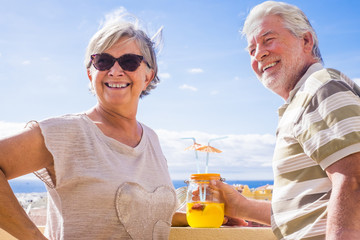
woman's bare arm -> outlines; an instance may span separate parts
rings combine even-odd
[[[8,180],[30,173],[43,168],[51,168],[53,165],[53,159],[51,154],[47,149],[40,129],[37,124],[36,125],[17,134],[0,140],[0,227],[14,236],[19,239],[46,239],[31,220],[29,218],[24,210],[19,203],[16,197],[8,184]]]

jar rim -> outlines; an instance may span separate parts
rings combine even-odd
[[[216,173],[205,173],[201,174],[191,174],[190,177],[191,180],[219,180],[221,179],[220,174]]]

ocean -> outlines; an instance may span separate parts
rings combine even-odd
[[[248,188],[255,188],[266,185],[273,185],[273,180],[227,180],[226,183],[232,185],[236,184],[247,185],[250,187]],[[184,186],[186,186],[186,183],[183,181],[185,180],[173,180],[174,187],[177,189],[178,188]]]
[[[15,194],[16,193],[23,193],[42,192],[46,192],[45,184],[42,181],[38,180],[22,180],[14,179],[9,181],[11,187]],[[250,189],[251,188],[254,188],[262,186],[269,184],[269,185],[273,185],[273,180],[229,180],[225,182],[231,185],[236,184],[248,185]],[[182,180],[174,180],[173,183],[175,188],[180,188],[178,187],[186,186],[186,183]]]

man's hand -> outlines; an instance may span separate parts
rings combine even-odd
[[[219,200],[225,204],[225,215],[232,218],[237,218],[242,217],[240,214],[238,209],[241,209],[241,206],[246,205],[247,199],[238,192],[234,187],[220,181],[217,181],[214,180],[210,181],[210,187],[212,190],[212,194],[214,194]]]
[[[225,203],[225,214],[230,220],[230,224],[245,224],[242,219],[253,221],[257,222],[262,224],[271,225],[271,202],[252,199],[249,199],[240,194],[235,188],[225,183],[219,181],[212,180],[210,183],[210,187],[213,194],[219,198],[221,202]]]

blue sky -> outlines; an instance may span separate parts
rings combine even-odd
[[[172,1],[160,0],[72,1],[68,0],[62,1],[8,1],[0,0],[1,7],[0,12],[0,136],[14,132],[30,120],[39,120],[53,116],[84,111],[92,107],[97,101],[88,91],[88,81],[83,63],[84,52],[89,40],[104,19],[122,9],[137,16],[150,36],[163,26],[163,47],[158,56],[161,83],[151,94],[140,101],[138,120],[153,128],[159,135],[164,153],[167,157],[171,176],[175,179],[184,179],[196,171],[193,152],[183,150],[193,142],[179,139],[185,137],[194,137],[204,145],[210,139],[225,136],[229,137],[211,144],[224,152],[217,154],[211,154],[209,171],[218,172],[229,179],[272,179],[271,160],[275,139],[274,135],[277,123],[277,108],[284,102],[281,98],[263,87],[250,69],[249,56],[245,50],[246,42],[239,33],[246,16],[251,8],[262,1],[238,0],[176,0]],[[339,69],[356,81],[360,81],[360,19],[359,14],[360,2],[355,0],[322,0],[316,1],[302,0],[288,2],[299,6],[308,16],[318,35],[325,66]],[[204,163],[205,155],[199,154],[200,162]]]

